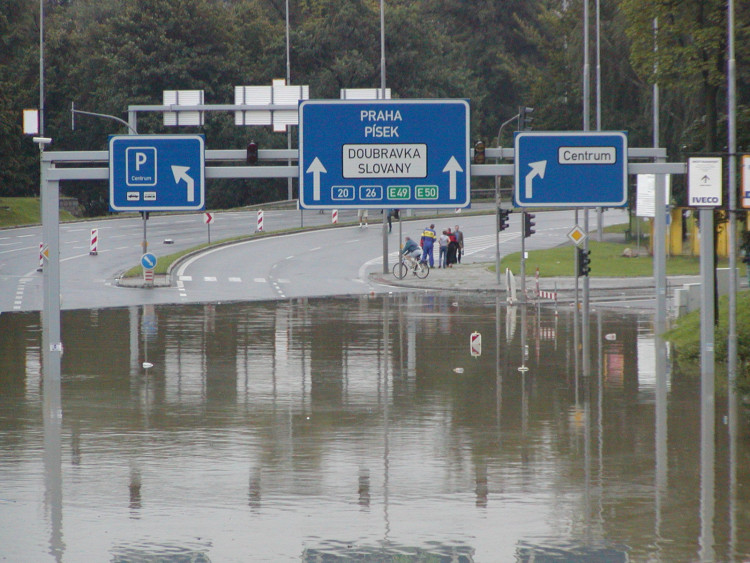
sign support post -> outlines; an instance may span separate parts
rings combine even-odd
[[[715,253],[714,209],[722,205],[722,159],[718,157],[693,157],[688,160],[688,204],[699,207],[700,235],[701,310],[700,315],[701,375],[701,443],[707,454],[706,458],[712,460],[715,447],[714,426],[715,400],[715,345],[714,341],[716,312],[714,259]],[[730,275],[736,275],[731,270]]]

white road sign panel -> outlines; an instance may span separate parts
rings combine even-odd
[[[698,207],[716,207],[722,205],[722,157],[694,157],[688,159],[688,205]]]

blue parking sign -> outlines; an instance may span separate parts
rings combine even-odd
[[[205,142],[202,135],[128,135],[110,137],[109,143],[110,209],[114,211],[173,211],[202,210],[205,206]]]

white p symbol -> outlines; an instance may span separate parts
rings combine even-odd
[[[147,162],[147,155],[142,152],[138,152],[135,154],[135,158],[136,170],[140,170],[141,166]]]

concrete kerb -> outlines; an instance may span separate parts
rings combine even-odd
[[[114,284],[119,287],[148,289],[158,287],[172,287],[172,272],[181,265],[184,261],[209,250],[240,243],[253,239],[258,239],[296,233],[327,229],[352,227],[357,225],[357,221],[349,221],[333,224],[319,225],[276,231],[253,233],[240,237],[216,243],[190,251],[177,259],[168,267],[166,274],[155,274],[153,284],[147,284],[142,276],[123,277],[124,273],[129,270],[124,270],[114,277]],[[403,219],[404,223],[434,218],[443,218],[447,215],[429,215]],[[463,212],[462,216],[473,215],[487,215],[488,211]]]
[[[382,285],[427,291],[436,291],[506,293],[504,277],[498,285],[495,272],[490,268],[495,264],[489,263],[469,263],[446,269],[431,269],[429,276],[423,280],[409,275],[401,281],[391,274],[373,273],[369,276],[372,281]],[[589,279],[589,288],[592,299],[622,299],[635,298],[646,299],[655,298],[655,285],[653,277],[608,278],[595,277]],[[575,301],[576,277],[565,277],[543,278],[539,279],[539,290],[557,293],[557,303],[571,303]],[[695,281],[698,276],[673,276],[668,279],[668,287],[672,288]],[[537,302],[536,289],[536,280],[532,277],[527,277],[527,302]],[[555,304],[551,299],[538,299],[541,303]],[[583,282],[579,279],[579,298],[583,292]]]

